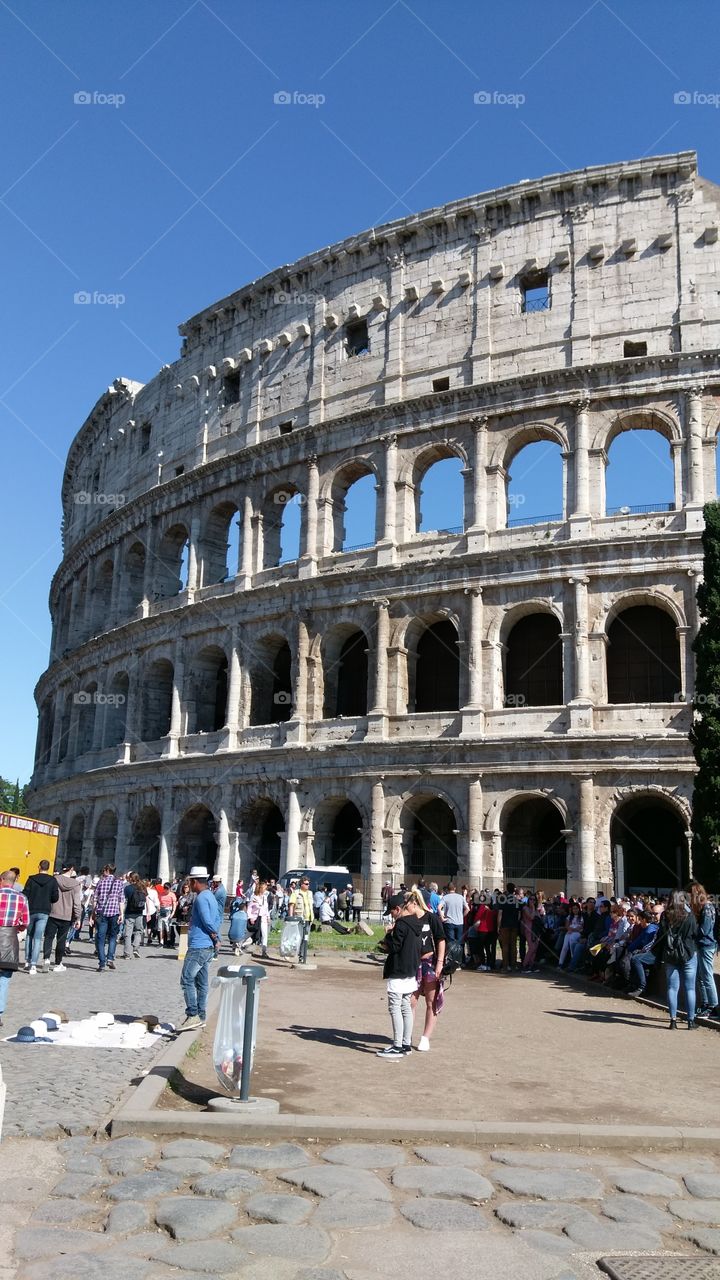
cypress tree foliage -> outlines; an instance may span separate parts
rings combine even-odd
[[[720,889],[720,503],[710,503],[704,508],[705,526],[703,536],[704,580],[698,589],[697,599],[702,621],[693,646],[696,657],[696,682],[693,724],[690,735],[698,770],[694,786],[692,826],[694,875],[710,890],[716,892]]]

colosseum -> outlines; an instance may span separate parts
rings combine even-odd
[[[699,177],[693,151],[528,180],[379,226],[280,268],[211,305],[181,326],[182,353],[145,385],[119,377],[101,397],[70,446],[62,490],[64,554],[51,586],[52,651],[37,690],[39,722],[32,809],[61,827],[61,857],[96,868],[108,859],[164,878],[205,861],[230,885],[255,865],[273,875],[294,867],[345,864],[374,902],[382,883],[419,875],[496,887],[506,879],[584,894],[606,886],[667,888],[690,872],[688,832],[694,763],[688,741],[703,503],[716,493],[715,440],[720,417],[720,187]],[[607,507],[606,471],[616,437],[628,430],[659,433],[671,467],[674,501]],[[564,509],[535,517],[512,504],[510,471],[524,449],[545,440],[558,452]],[[425,528],[420,495],[434,467],[447,468],[445,527]],[[373,501],[374,527],[360,546],[345,533],[357,485]]]

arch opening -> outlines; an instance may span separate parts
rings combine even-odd
[[[262,878],[277,878],[280,873],[282,842],[285,831],[284,819],[279,807],[269,800],[259,800],[247,808],[243,817],[243,824],[253,866]]]
[[[511,629],[507,639],[505,659],[505,705],[518,707],[529,706],[555,706],[563,704],[563,671],[561,630],[559,621],[552,613],[538,612],[521,617]]]
[[[564,471],[561,445],[555,442],[544,439],[523,445],[514,456],[512,462],[512,472],[508,471],[506,477],[506,490],[507,528],[562,521],[565,517],[564,482]]]
[[[129,676],[123,672],[115,675],[110,684],[107,706],[105,711],[104,734],[103,747],[112,747],[120,744],[125,740],[127,707],[129,692]]]
[[[565,888],[567,880],[567,852],[563,818],[557,807],[545,798],[533,797],[521,801],[512,807],[503,824],[502,833],[503,864],[505,878],[523,887],[541,887],[553,893]]]
[[[193,661],[191,673],[191,697],[188,701],[188,733],[210,733],[218,731],[224,727],[227,719],[228,671],[227,654],[218,646],[208,646],[199,653]]]
[[[314,847],[316,867],[331,866],[344,866],[351,874],[360,875],[362,856],[362,818],[357,806],[350,800],[336,800],[326,802],[317,808],[314,820]]]
[[[215,865],[217,849],[216,824],[213,814],[207,807],[201,804],[196,804],[188,809],[183,815],[177,829],[175,873],[185,877],[192,866],[205,866],[211,875]]]
[[[251,708],[250,725],[267,725],[281,723],[290,719],[293,711],[292,680],[292,662],[290,646],[282,636],[271,636],[263,639],[257,646],[257,658],[251,673]]]
[[[225,502],[213,509],[207,520],[200,547],[200,556],[202,568],[201,585],[205,586],[234,578],[238,571],[239,563],[240,529],[237,506],[230,502]]]
[[[658,895],[682,887],[689,878],[689,855],[684,823],[675,806],[653,795],[645,795],[631,798],[620,804],[613,816],[611,824],[611,840],[616,893],[649,892]]]
[[[416,713],[451,710],[458,710],[460,703],[460,668],[457,630],[450,620],[445,619],[427,626],[420,636],[417,644],[415,664],[415,686],[414,709]]]
[[[157,873],[160,849],[161,823],[160,815],[154,806],[147,806],[141,810],[133,823],[130,848],[131,860],[131,868],[143,879],[149,879]]]
[[[173,664],[167,659],[158,659],[151,663],[145,673],[142,692],[142,741],[153,742],[166,736],[170,730],[172,711],[174,672]]]
[[[458,873],[457,832],[454,813],[446,801],[438,796],[413,806],[412,811],[406,811],[404,827],[405,863],[406,874],[413,876],[423,876],[429,881],[436,880],[441,887],[449,881],[455,879]]]
[[[607,664],[607,684],[608,702],[612,704],[657,702],[662,703],[673,702],[681,690],[680,646],[675,622],[664,609],[650,605],[634,605],[616,614],[608,629]]]
[[[418,533],[434,532],[455,534],[463,532],[465,525],[463,460],[454,455],[449,455],[432,462],[416,480],[416,528]]]
[[[606,515],[633,514],[668,511],[673,510],[675,501],[674,472],[670,443],[657,428],[650,426],[636,426],[618,431],[608,448],[605,483],[606,489]]]
[[[186,527],[181,524],[176,524],[166,531],[160,542],[157,557],[155,577],[155,599],[172,598],[187,589],[188,580],[189,535]]]
[[[106,810],[99,817],[95,828],[93,849],[95,864],[94,870],[100,871],[104,865],[109,864],[114,865],[116,860],[117,828],[117,816],[113,810]]]

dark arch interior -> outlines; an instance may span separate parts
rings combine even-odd
[[[347,638],[341,649],[338,666],[336,716],[361,716],[367,714],[368,661],[366,637],[362,631],[357,631]]]
[[[131,869],[135,871],[144,879],[148,879],[156,874],[159,858],[161,823],[160,816],[157,810],[149,808],[142,811],[134,823],[133,830],[131,853]]]
[[[623,886],[625,892],[647,890],[655,893],[666,892],[684,885],[689,877],[687,844],[684,825],[676,810],[650,797],[639,797],[620,806],[613,818],[611,826],[611,837],[617,890]]]
[[[565,881],[567,877],[566,844],[562,833],[563,819],[557,808],[547,801],[539,798],[529,798],[516,806],[508,816],[503,834],[503,862],[505,878],[526,887],[534,881]]]
[[[563,701],[562,645],[560,637],[560,623],[554,615],[546,613],[534,613],[521,618],[511,629],[507,642],[505,694],[506,706],[560,706]]]
[[[186,875],[192,866],[205,866],[211,874],[215,865],[217,845],[215,830],[216,824],[213,814],[203,805],[196,805],[187,811],[182,818],[178,828],[175,872],[182,876]]]
[[[257,868],[261,876],[267,878],[279,876],[281,855],[281,836],[285,828],[284,819],[279,809],[273,805],[264,816],[260,829],[260,834],[255,856]]]
[[[345,866],[351,873],[361,874],[361,835],[362,819],[357,807],[351,802],[346,802],[336,815],[332,826],[331,847],[331,865]]]
[[[408,874],[425,876],[429,880],[435,879],[441,886],[458,873],[457,840],[454,814],[446,802],[436,797],[423,805],[413,816],[410,838]]]
[[[415,686],[415,712],[454,710],[459,709],[459,656],[456,629],[449,620],[443,620],[428,627],[418,641]]]
[[[640,605],[627,608],[615,618],[608,629],[607,669],[608,703],[672,702],[681,689],[680,664],[680,649],[675,623],[667,612],[654,606]]]

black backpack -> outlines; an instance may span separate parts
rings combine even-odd
[[[462,966],[464,954],[462,942],[454,941],[446,941],[445,952],[442,970],[442,978],[451,977]]]
[[[133,886],[132,891],[127,901],[126,912],[127,915],[140,915],[144,913],[146,901],[146,895],[144,891],[136,886]]]

